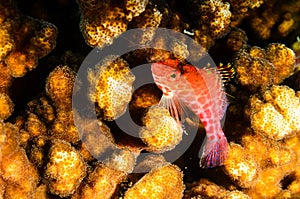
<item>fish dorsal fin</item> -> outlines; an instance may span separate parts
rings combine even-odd
[[[217,70],[213,68],[205,68],[201,69],[197,68],[207,86],[209,93],[211,99],[213,112],[214,112],[218,115],[216,115],[219,119],[220,121],[223,118],[227,108],[228,104],[226,96],[226,92],[224,91],[223,84],[221,77]]]

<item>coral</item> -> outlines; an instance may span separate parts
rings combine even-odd
[[[71,101],[73,89],[73,86],[75,78],[75,73],[67,66],[58,66],[50,73],[47,79],[46,86],[46,92],[49,97],[53,100],[56,107],[62,109],[66,108],[67,107],[71,107]]]
[[[131,173],[134,167],[136,160],[136,156],[139,154],[135,154],[127,150],[114,150],[110,155],[110,157],[103,161],[107,167],[120,171],[127,173]]]
[[[37,186],[39,180],[39,176],[37,171],[35,167],[30,163],[28,159],[24,149],[20,147],[19,142],[18,129],[13,125],[9,123],[4,123],[0,120],[0,130],[1,134],[0,145],[0,179],[4,179],[1,181],[5,181],[5,185],[1,183],[2,190],[5,188],[4,198],[31,198]]]
[[[145,85],[135,90],[135,91],[132,96],[132,100],[130,102],[130,107],[131,109],[135,109],[148,108],[155,105],[159,103],[160,99],[158,96],[160,93],[160,91],[155,90],[151,87],[149,85]]]
[[[299,32],[300,1],[260,0],[190,0],[186,1],[134,0],[113,1],[109,0],[77,0],[77,4],[68,0],[51,1],[47,2],[41,1],[0,0],[0,194],[0,198],[70,198],[74,199],[87,198],[223,198],[298,198],[300,193],[300,102],[299,81],[299,41],[292,45]],[[199,128],[196,139],[188,146],[190,135],[183,136],[184,129],[170,116],[168,110],[158,106],[162,92],[153,84],[143,85],[134,92],[133,85],[145,77],[134,76],[135,68],[145,63],[161,62],[167,59],[178,60],[179,66],[190,64],[205,66],[212,62],[200,59],[209,53],[214,61],[233,64],[217,66],[222,74],[228,70],[237,71],[237,78],[225,84],[226,89],[232,97],[232,104],[226,114],[226,120],[223,128],[229,141],[229,153],[224,166],[211,169],[198,168],[198,154],[203,129],[188,119],[184,125],[188,131],[193,127]],[[120,56],[110,55],[95,65],[91,65],[79,85],[73,86],[77,71],[91,47],[96,47],[100,51],[127,30],[147,27],[154,28],[138,32],[128,44],[138,44],[142,48]],[[72,97],[81,91],[88,92],[80,99],[87,99],[88,103],[81,103],[82,107],[72,108]],[[131,134],[120,127],[118,122],[128,116],[124,114],[129,103],[129,117],[137,124],[127,124]],[[180,32],[163,34],[157,27],[168,28]],[[175,148],[180,142],[189,148],[184,152]],[[183,155],[171,164],[168,155]],[[54,52],[57,35],[60,43]],[[27,14],[36,18],[22,14],[15,5]],[[90,111],[96,111],[96,118],[91,115]],[[39,63],[40,67],[32,72],[26,73],[36,68]],[[149,42],[154,48],[146,48]],[[185,178],[179,168],[184,169]],[[51,72],[52,66],[58,66]],[[291,46],[294,51],[285,46]]]
[[[164,156],[156,154],[150,154],[152,155],[148,155],[135,166],[134,171],[135,172],[142,173],[139,171],[147,171],[147,172],[152,170],[153,169],[164,166],[164,165],[168,164]]]
[[[0,120],[4,120],[8,118],[13,112],[14,110],[14,105],[12,101],[8,95],[3,93],[0,93]]]
[[[0,60],[5,62],[10,71],[11,75],[14,77],[21,77],[25,75],[28,70],[32,70],[37,66],[38,60],[48,54],[56,45],[57,29],[53,24],[35,19],[21,14],[12,3],[1,4],[1,9],[4,13],[1,17],[0,24],[1,22],[1,28],[0,32],[1,36],[5,39],[1,40],[0,49],[1,49],[0,56]]]
[[[42,184],[37,187],[33,196],[33,199],[47,199],[48,195],[47,197],[47,186],[44,184]]]
[[[47,130],[47,129],[44,123],[40,120],[38,116],[32,113],[29,113],[28,116],[27,121],[25,123],[25,129],[29,134],[32,137],[36,137],[44,135],[45,137]]]
[[[39,118],[47,123],[52,123],[55,118],[55,109],[51,104],[50,100],[44,97],[40,97],[42,98],[31,101],[27,104],[29,114],[30,113],[32,113],[38,116]]]
[[[294,52],[283,44],[275,43],[271,43],[264,49],[255,46],[248,48],[242,48],[235,57],[234,63],[238,76],[240,83],[248,88],[252,91],[255,91],[260,88],[264,89],[272,84],[279,84],[286,78],[292,74],[294,68],[295,56]]]
[[[111,44],[114,38],[118,36],[123,32],[127,30],[127,23],[126,16],[123,9],[118,7],[116,7],[109,9],[99,9],[98,13],[91,13],[93,14],[85,13],[83,14],[81,19],[80,26],[81,31],[88,45],[102,47],[106,44]]]
[[[297,29],[299,28],[299,19],[298,15],[300,8],[299,1],[294,1],[293,3],[289,2],[282,2],[277,0],[275,1],[267,1],[264,6],[260,9],[256,10],[256,12],[253,12],[249,18],[249,24],[252,30],[257,37],[261,39],[279,38],[283,38],[287,36]]]
[[[144,0],[140,1],[136,0],[125,0],[125,6],[127,11],[129,11],[132,16],[132,17],[136,17],[140,15],[143,11],[144,12],[148,3],[148,0]]]
[[[248,16],[249,16],[251,10],[258,8],[264,3],[264,0],[253,0],[255,1],[247,0],[246,1],[240,0],[230,0],[227,2],[229,2],[231,7],[232,13],[232,26],[236,26],[240,24],[243,19]]]
[[[54,140],[49,152],[49,161],[46,167],[45,171],[45,175],[48,180],[49,185],[48,185],[50,193],[56,194],[63,197],[69,196],[69,195],[74,193],[77,188],[86,174],[86,166],[79,152],[68,143],[60,140]]]
[[[78,131],[79,132],[81,132],[80,136],[82,143],[80,152],[81,151],[86,153],[83,154],[85,154],[84,158],[90,159],[91,155],[95,157],[100,157],[104,155],[109,151],[113,151],[117,149],[114,140],[112,136],[112,133],[105,123],[99,121],[81,118],[78,120],[81,122],[77,125]]]
[[[241,143],[245,152],[243,153],[247,153],[250,154],[251,158],[254,158],[255,161],[258,166],[262,167],[266,166],[267,163],[269,150],[272,146],[270,142],[267,138],[262,136],[259,134],[253,134],[253,132],[251,131],[242,136],[242,140]],[[257,149],[259,149],[259,153],[258,151]]]
[[[56,115],[56,117],[53,122],[50,128],[48,133],[55,138],[64,140],[68,142],[74,143],[78,141],[80,139],[78,133],[78,131],[74,123],[73,116],[73,111],[71,110],[58,109]],[[69,98],[69,104],[71,100]]]
[[[197,20],[198,29],[201,33],[214,38],[218,38],[222,37],[226,33],[227,33],[230,23],[231,14],[230,9],[229,11],[230,5],[227,3],[223,3],[222,1],[216,0],[206,0],[199,4],[198,3],[199,8],[200,20]]]
[[[230,148],[228,157],[225,161],[224,164],[224,168],[230,177],[236,181],[238,185],[242,187],[247,188],[251,187],[253,184],[254,179],[257,177],[259,168],[255,160],[250,154],[246,153],[244,149],[239,145],[232,143],[230,143]]]
[[[292,198],[298,194],[299,194],[299,189],[297,189],[298,178],[297,174],[299,161],[298,157],[300,144],[298,137],[294,137],[286,138],[285,142],[279,142],[273,139],[266,137],[258,132],[247,131],[247,133],[242,135],[242,146],[230,142],[230,147],[229,156],[224,165],[227,175],[229,175],[239,187],[244,188],[243,192],[247,194],[253,199],[266,197],[273,198]],[[252,178],[248,178],[248,181],[241,183],[241,171],[246,175],[253,173]],[[246,160],[251,160],[253,167],[236,167],[246,163]],[[280,85],[275,87],[281,87]],[[288,182],[288,185],[284,184]]]
[[[248,195],[240,191],[236,190],[235,190],[233,191],[232,191],[227,194],[226,194],[224,198],[227,199],[250,199],[252,198]]]
[[[278,84],[282,82],[282,80],[288,77],[292,74],[294,68],[295,60],[295,53],[289,48],[287,48],[284,44],[274,43],[273,44],[269,44],[266,48],[266,58],[273,64],[275,69],[274,71],[275,75],[273,79],[274,83],[274,84]]]
[[[126,175],[126,173],[116,170],[113,169],[101,164],[98,164],[93,171],[87,178],[87,183],[78,189],[76,193],[72,196],[72,199],[95,199],[99,198],[104,199],[110,199],[115,191],[117,187],[117,186],[121,181],[125,179]]]
[[[152,170],[126,191],[124,198],[125,199],[137,198],[144,199],[162,199],[166,198],[181,199],[183,195],[183,192],[185,187],[182,180],[183,175],[177,166],[169,164]]]
[[[145,127],[140,130],[140,136],[144,143],[146,143],[149,148],[148,150],[158,152],[164,152],[172,149],[178,144],[179,144],[182,139],[183,129],[182,131],[181,125],[177,123],[175,119],[171,117],[169,111],[162,107],[151,107],[145,116],[144,121]]]
[[[192,1],[193,7],[190,8],[194,11],[192,17],[200,20],[195,20],[195,27],[193,39],[200,44],[202,48],[198,55],[201,56],[208,51],[213,44],[215,39],[222,37],[229,31],[231,20],[231,13],[229,9],[230,7],[229,3],[225,2],[225,3],[220,0],[205,0],[200,3],[197,1]]]
[[[96,103],[103,112],[103,118],[106,120],[112,120],[117,118],[122,115],[125,111],[127,105],[131,99],[132,92],[133,88],[132,86],[135,76],[131,72],[126,61],[122,59],[115,56],[112,56],[107,58],[100,63],[96,66],[95,70],[88,70],[88,79],[90,84],[90,88],[89,95],[91,101]]]
[[[8,91],[8,89],[11,85],[13,81],[13,79],[10,73],[9,69],[4,62],[0,62],[0,93],[7,93]]]
[[[241,49],[246,46],[248,39],[246,33],[241,29],[237,28],[233,28],[228,35],[227,44],[227,45],[231,50],[235,52]]]
[[[296,132],[300,131],[300,106],[299,97],[296,96],[294,90],[286,86],[278,86],[274,85],[268,90],[263,94],[263,98],[262,100],[252,97],[250,101],[251,111],[251,126],[255,132],[263,134],[263,135],[276,140],[279,140],[289,136]]]
[[[95,46],[102,47],[113,42],[113,39],[117,37],[122,33],[127,30],[128,23],[132,21],[135,18],[143,14],[143,19],[148,18],[148,20],[144,20],[139,23],[144,23],[143,27],[145,24],[153,25],[154,22],[154,27],[158,26],[161,21],[154,18],[161,17],[160,13],[152,9],[145,12],[146,8],[148,4],[148,0],[137,1],[135,0],[124,0],[124,6],[114,6],[110,0],[98,2],[77,0],[78,3],[81,9],[81,15],[80,28],[83,35],[87,44],[91,46]]]
[[[216,184],[206,179],[200,179],[199,182],[195,182],[192,184],[190,189],[185,192],[184,199],[189,199],[189,198],[194,199],[203,198],[201,197],[215,198],[220,199],[218,198],[223,198],[230,192],[223,187],[219,186]]]
[[[250,196],[250,197],[254,199],[257,198],[261,198],[268,197],[273,198],[280,193],[281,189],[280,184],[281,179],[283,179],[283,173],[280,169],[276,168],[269,168],[260,172],[256,182],[254,186],[250,188],[247,192]]]

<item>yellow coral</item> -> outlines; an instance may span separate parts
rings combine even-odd
[[[12,101],[8,95],[3,93],[0,93],[0,120],[4,120],[8,118],[13,112],[14,110],[14,105]]]
[[[147,174],[129,189],[127,191],[125,194],[124,199],[133,199],[137,198],[142,199],[165,199],[169,198],[176,199],[181,199],[183,196],[184,186],[182,178],[183,176],[178,167],[170,164],[155,169],[151,171],[151,172]]]
[[[236,58],[234,62],[240,83],[244,85],[250,89],[251,90],[255,90],[260,87],[264,88],[272,84],[273,82],[274,70],[274,66],[267,60],[262,57],[263,53],[264,55],[264,50],[260,48],[256,47],[253,47],[248,50],[248,53],[246,49],[241,49],[238,53]]]
[[[28,111],[37,115],[44,121],[48,122],[46,123],[51,123],[55,118],[55,111],[52,105],[51,104],[50,100],[49,100],[44,97],[41,98],[36,100],[30,101],[27,105],[29,110]]]
[[[182,131],[181,125],[177,123],[175,119],[171,117],[169,111],[162,107],[152,107],[148,112],[144,119],[145,127],[141,129],[140,134],[141,139],[149,146],[149,150],[157,152],[164,152],[172,149],[178,144],[179,144],[182,139],[183,129]]]
[[[138,16],[143,12],[144,12],[148,3],[148,0],[126,0],[125,2],[126,10],[130,12],[130,15],[132,15],[132,17],[136,17]],[[128,16],[127,17],[128,19]]]
[[[127,150],[120,150],[116,149],[118,150],[113,151],[109,158],[108,158],[105,160],[104,161],[105,165],[113,169],[124,172],[129,173],[131,173],[135,164],[137,154],[135,154]]]
[[[290,88],[286,86],[278,86],[274,85],[271,89],[266,91],[263,95],[263,99],[267,102],[265,103],[258,99],[255,102],[251,111],[251,126],[257,133],[261,133],[266,136],[270,138],[278,140],[286,137],[300,130],[300,105],[299,98],[295,96],[295,91]]]
[[[185,192],[185,197],[183,198],[188,199],[190,198],[195,199],[200,199],[203,197],[214,198],[219,199],[223,198],[230,193],[230,192],[223,187],[216,184],[212,182],[207,179],[201,179],[197,182],[195,182],[193,183],[191,188]]]
[[[268,198],[273,198],[280,193],[281,189],[280,182],[284,176],[284,174],[280,168],[267,168],[269,169],[262,170],[259,174],[256,184],[250,188],[247,192],[251,198],[256,199],[270,197]]]
[[[256,178],[258,174],[259,168],[255,160],[251,155],[246,153],[243,147],[237,144],[231,143],[230,144],[230,148],[228,157],[225,161],[224,163],[225,169],[229,176],[236,181],[239,186],[246,188],[250,187],[253,185]]]
[[[47,193],[47,186],[44,184],[42,184],[37,187],[33,196],[33,199],[46,199],[48,198]]]
[[[295,59],[295,54],[292,49],[291,49],[287,47],[283,44],[277,43],[270,43],[266,48],[266,58],[273,64],[275,69],[274,73],[275,73],[274,79],[274,83],[277,84],[281,83],[283,80],[291,75],[294,69]]]
[[[231,13],[229,9],[230,7],[229,3],[225,3],[219,0],[205,0],[200,6],[201,18],[200,23],[204,23],[207,26],[205,30],[206,32],[211,34],[214,38],[217,38],[223,36],[228,30],[230,23]]]
[[[117,186],[126,176],[127,175],[123,172],[115,170],[104,165],[97,165],[93,172],[88,176],[86,184],[79,188],[78,192],[75,193],[72,197],[72,199],[99,199],[97,198],[106,199],[110,199],[115,191],[117,187]]]
[[[64,140],[68,142],[74,143],[78,141],[80,139],[78,133],[78,131],[74,123],[73,116],[73,111],[71,110],[58,109],[57,112],[57,116],[54,120],[49,131],[50,135],[51,135],[55,138]]]
[[[6,28],[5,30],[5,25],[1,23],[0,34],[1,41],[0,42],[0,61],[3,61],[7,55],[8,55],[13,48],[14,44],[13,40],[10,35],[8,30]]]
[[[18,129],[14,125],[0,121],[0,133],[1,131],[0,140],[0,178],[3,178],[4,181],[6,181],[5,198],[31,198],[35,190],[38,183],[39,177],[38,172],[34,166],[30,163],[28,159],[24,149],[19,146],[18,135]]]
[[[54,140],[54,142],[50,149],[49,156],[49,162],[45,170],[45,175],[48,179],[48,186],[51,193],[56,194],[63,197],[69,196],[70,194],[74,193],[76,189],[79,185],[82,180],[85,176],[86,172],[86,166],[79,152],[68,143],[63,141],[58,140]]]
[[[59,108],[70,108],[71,106],[71,101],[73,89],[73,86],[75,78],[75,74],[69,67],[65,66],[60,67],[60,66],[54,69],[49,75],[46,84],[46,92],[50,98],[54,101],[55,105]]]
[[[292,74],[294,67],[295,60],[295,56],[294,52],[283,44],[277,43],[271,43],[264,49],[254,46],[250,48],[245,48],[240,50],[236,56],[234,63],[238,76],[240,82],[247,87],[252,91],[254,91],[258,88],[265,88],[273,84],[277,84],[281,83],[284,79],[288,77]]]
[[[40,120],[39,120],[38,116],[32,113],[30,113],[26,122],[25,125],[26,130],[29,132],[30,136],[35,137],[43,135],[45,135],[47,130],[45,124]]]
[[[7,92],[9,87],[12,83],[13,79],[10,73],[9,69],[4,62],[0,62],[0,92]]]
[[[83,143],[82,146],[83,150],[84,150],[87,158],[90,158],[90,154],[95,157],[100,157],[110,150],[111,151],[115,150],[116,148],[112,134],[110,130],[103,122],[95,120],[91,120],[82,118],[80,120],[80,124],[78,125],[79,131],[83,133],[80,136],[81,139]],[[87,151],[90,153],[88,156]]]
[[[5,189],[6,185],[6,183],[2,178],[1,176],[0,178],[0,198],[4,198]]]
[[[232,191],[225,195],[223,199],[251,199],[251,197],[241,191],[235,190],[236,191]]]
[[[244,150],[245,148],[246,153],[251,154],[252,157],[254,158],[258,165],[262,167],[265,166],[268,155],[269,150],[271,147],[269,141],[264,137],[258,134],[250,135],[247,134],[242,136],[242,143]]]
[[[245,46],[248,40],[246,33],[241,29],[236,28],[231,30],[228,36],[227,42],[227,46],[233,51],[237,51],[241,49],[241,48]]]
[[[135,79],[135,77],[131,72],[126,61],[122,59],[115,56],[109,57],[101,63],[97,65],[95,71],[91,70],[88,71],[88,79],[90,83],[90,87],[89,96],[91,100],[97,104],[99,108],[103,110],[103,118],[106,120],[112,120],[117,118],[122,115],[125,111],[127,105],[131,99],[131,97],[133,90],[132,84]]]
[[[82,9],[82,15],[80,23],[80,28],[83,35],[88,45],[102,47],[107,44],[111,44],[114,38],[118,36],[127,29],[127,25],[128,21],[127,21],[124,9],[118,7],[114,7],[104,2],[104,3],[97,6],[101,7],[105,7],[108,9],[100,9],[93,12],[89,12],[85,13]]]
[[[2,10],[7,11],[13,13],[13,14],[4,17],[3,24],[1,24],[1,28],[0,33],[5,39],[1,43],[1,61],[3,58],[5,62],[10,70],[11,75],[15,77],[21,77],[25,75],[27,71],[34,69],[37,65],[38,59],[46,55],[54,48],[56,44],[57,28],[53,24],[43,21],[38,20],[21,14],[14,6],[7,2],[6,7],[2,7]],[[9,41],[10,37],[14,41],[12,42]]]

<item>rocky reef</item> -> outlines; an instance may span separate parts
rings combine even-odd
[[[189,0],[185,1],[163,0],[65,0],[43,1],[0,0],[0,199],[55,199],[62,198],[81,199],[108,198],[141,199],[191,199],[212,198],[223,199],[300,198],[300,11],[300,1],[260,0]],[[182,116],[183,125],[173,118],[174,113],[160,105],[162,92],[153,82],[150,64],[173,59],[175,65],[196,64],[200,67],[215,67],[223,78],[229,104],[225,115],[223,129],[227,138],[229,149],[228,156],[223,165],[213,168],[200,168],[198,154],[205,135],[204,125],[186,110]],[[119,48],[109,49],[117,43],[140,47],[121,54]],[[129,30],[137,30],[128,37],[124,36]],[[159,30],[170,30],[166,36]],[[83,65],[87,65],[88,69],[82,73]],[[89,58],[92,53],[96,61]]]

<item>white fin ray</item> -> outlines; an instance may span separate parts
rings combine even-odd
[[[179,123],[183,126],[183,129],[186,129],[184,128],[183,124],[186,120],[188,118],[195,124],[199,124],[199,119],[192,110],[181,101],[175,93],[172,97],[167,96],[163,95],[159,103],[159,106],[161,106],[169,110],[171,116]],[[184,130],[185,134],[187,134],[185,130]]]

